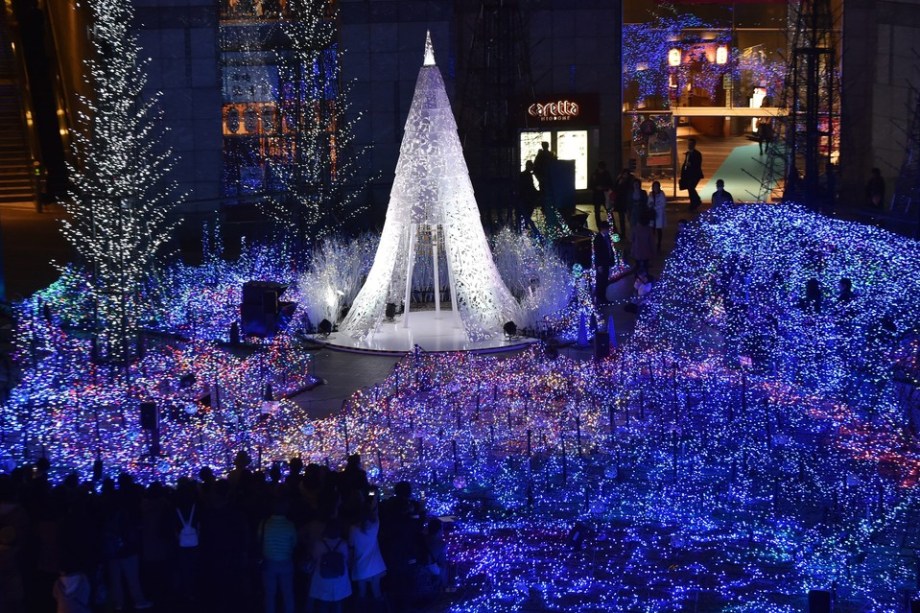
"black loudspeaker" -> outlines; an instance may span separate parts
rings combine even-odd
[[[282,304],[279,297],[286,290],[287,286],[280,283],[265,281],[250,281],[243,285],[241,312],[241,330],[244,335],[264,337],[274,334],[277,330]]]
[[[831,613],[831,592],[824,590],[809,590],[808,595],[808,613]]]
[[[262,308],[262,312],[267,315],[273,315],[278,313],[279,309],[279,295],[277,291],[269,290],[263,292],[261,300]]]
[[[158,429],[158,421],[159,423],[157,407],[155,402],[142,402],[140,405],[140,423],[142,428],[148,430],[154,430]]]
[[[608,332],[604,331],[598,331],[595,335],[595,340],[594,347],[595,351],[594,356],[596,360],[603,360],[610,356],[610,336]]]

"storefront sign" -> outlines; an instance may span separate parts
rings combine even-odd
[[[567,99],[561,99],[557,101],[546,103],[533,103],[528,108],[528,113],[531,117],[538,118],[543,121],[568,121],[578,117],[580,113],[580,105],[575,101]]]
[[[561,96],[547,96],[535,101],[531,100],[523,104],[524,126],[531,127],[557,127],[567,129],[571,127],[589,127],[597,124],[599,116],[598,109],[598,99],[596,94],[577,94]]]

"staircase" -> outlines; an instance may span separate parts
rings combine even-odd
[[[36,184],[32,175],[32,157],[22,117],[22,103],[15,60],[13,56],[5,23],[0,22],[0,205],[11,203],[33,203],[37,202]]]

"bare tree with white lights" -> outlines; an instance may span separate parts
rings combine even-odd
[[[288,246],[302,246],[306,240],[314,240],[340,228],[364,209],[355,200],[364,183],[357,180],[357,165],[364,150],[354,148],[354,125],[361,115],[347,116],[347,88],[340,85],[339,49],[335,39],[336,15],[328,2],[321,0],[289,0],[281,26],[286,48],[278,50],[280,135],[279,146],[272,156],[272,171],[283,191],[268,202],[268,212],[278,224],[283,239]]]
[[[70,169],[72,179],[71,198],[64,204],[70,218],[63,223],[63,232],[87,270],[92,301],[95,356],[103,361],[126,363],[134,356],[139,328],[139,294],[144,282],[156,268],[164,245],[171,237],[178,222],[170,213],[183,199],[167,176],[177,163],[172,151],[161,144],[160,114],[156,109],[158,94],[145,99],[143,93],[147,79],[136,36],[129,32],[134,20],[132,3],[121,0],[91,0],[93,58],[86,62],[87,77],[92,83],[94,97],[80,99],[83,105],[74,137],[74,157],[77,162]]]

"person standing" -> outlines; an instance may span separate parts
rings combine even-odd
[[[378,543],[379,523],[377,512],[377,490],[372,490],[367,498],[358,521],[350,527],[349,544],[353,552],[353,569],[352,580],[356,583],[359,599],[364,600],[367,595],[368,587],[374,600],[380,603],[383,599],[380,585],[382,578],[386,572],[386,566]]]
[[[757,129],[757,133],[759,149],[759,155],[763,155],[765,147],[769,150],[769,145],[773,139],[773,129],[772,124],[769,119],[761,118],[758,122]]]
[[[104,491],[102,505],[102,551],[109,579],[108,586],[112,605],[116,610],[123,609],[125,605],[124,585],[126,582],[133,604],[133,608],[137,610],[153,608],[153,604],[144,596],[141,584],[139,570],[139,560],[141,528],[140,496],[132,477],[122,472],[118,479],[119,485],[117,492],[112,485],[108,493]]]
[[[649,262],[654,252],[654,239],[652,226],[654,221],[654,215],[651,211],[647,211],[640,219],[633,233],[633,239],[631,245],[631,255],[636,261],[636,273],[648,273]]]
[[[730,206],[734,205],[733,195],[724,189],[724,182],[721,178],[716,181],[716,191],[712,193],[711,202],[712,208],[715,209],[725,205]]]
[[[596,299],[596,304],[603,304],[607,302],[606,293],[609,282],[609,275],[615,259],[612,246],[610,240],[610,223],[602,220],[598,225],[598,231],[593,240],[594,262],[596,277],[595,283]]]
[[[872,168],[870,178],[867,183],[866,188],[866,200],[869,207],[875,209],[881,209],[884,207],[885,187],[885,183],[879,168]]]
[[[517,189],[517,220],[516,224],[519,230],[523,227],[528,227],[536,233],[537,229],[533,221],[532,217],[537,204],[539,195],[534,184],[534,165],[532,160],[526,160],[524,169],[519,174]]]
[[[629,216],[631,229],[636,228],[644,214],[648,211],[648,194],[642,188],[641,180],[633,177],[628,199]]]
[[[626,213],[628,212],[629,200],[631,194],[633,179],[631,172],[628,168],[622,170],[617,179],[613,193],[614,198],[613,205],[613,209],[617,214],[619,226],[618,231],[624,241],[626,238]]]
[[[613,180],[604,161],[600,161],[592,175],[591,184],[593,188],[593,202],[596,226],[599,228],[602,220],[600,212],[601,207],[605,205],[605,195],[613,185]]]
[[[297,534],[295,526],[287,516],[289,505],[285,498],[279,497],[274,501],[272,514],[261,524],[259,538],[262,557],[262,573],[265,613],[274,613],[276,609],[276,595],[280,588],[283,603],[282,610],[286,613],[294,613],[294,591],[293,586],[294,570],[293,555],[297,540]]]
[[[666,221],[666,198],[659,181],[652,182],[652,189],[649,195],[649,205],[654,213],[654,227],[657,237],[657,248],[660,253],[661,250],[663,231]]]
[[[553,164],[557,157],[550,151],[548,142],[544,141],[541,145],[541,149],[536,155],[533,161],[533,173],[539,184],[539,198],[548,227],[557,227],[562,223],[554,201],[551,177]]]
[[[312,551],[314,568],[310,583],[309,596],[314,605],[314,610],[341,613],[343,602],[352,593],[347,561],[349,553],[347,536],[340,520],[333,518],[326,523],[321,539],[315,543]]]
[[[544,193],[544,199],[549,188],[549,180],[552,162],[556,159],[555,155],[550,151],[548,142],[544,141],[541,144],[541,148],[536,155],[533,162],[533,172],[539,184],[540,191]]]
[[[679,182],[680,188],[687,191],[690,199],[690,210],[696,210],[702,203],[701,199],[696,189],[699,182],[704,176],[702,169],[702,155],[696,148],[696,139],[690,138],[688,141],[688,147],[682,167]]]

